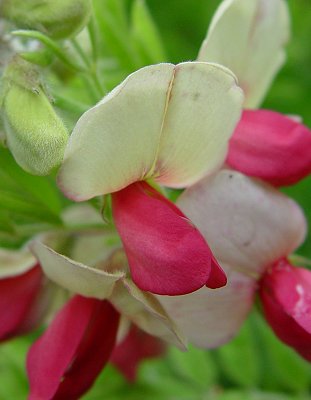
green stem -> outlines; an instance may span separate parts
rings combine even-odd
[[[71,39],[71,41],[74,48],[79,55],[80,57],[83,61],[86,66],[90,69],[91,69],[91,63],[84,51],[78,42],[76,38]]]
[[[309,266],[311,266],[311,260],[303,256],[297,255],[298,254],[293,254],[289,256],[289,260],[294,264]]]
[[[90,108],[90,105],[80,103],[80,102],[75,101],[70,98],[65,97],[56,93],[53,93],[54,103],[54,105],[60,108],[79,115],[83,114],[86,111]]]
[[[81,46],[80,45],[75,38],[71,40],[73,46],[79,56],[84,63],[87,69],[87,73],[89,77],[92,81],[94,87],[98,93],[98,97],[97,100],[98,100],[103,97],[106,91],[106,90],[101,83],[98,77],[97,71],[97,67],[95,63],[91,62]]]
[[[14,36],[24,37],[38,40],[42,43],[48,48],[66,65],[71,69],[77,72],[82,72],[86,70],[75,63],[71,60],[60,46],[53,40],[42,33],[37,31],[27,30],[17,30],[10,33]]]
[[[98,39],[96,22],[95,22],[94,18],[91,18],[91,20],[89,24],[88,25],[88,32],[90,40],[92,47],[92,51],[93,59],[94,63],[96,63],[98,58]]]

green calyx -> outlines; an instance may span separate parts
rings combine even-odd
[[[37,30],[42,32],[55,39],[62,39],[74,36],[88,23],[92,10],[91,0],[7,0],[3,0],[0,10],[0,14],[15,23],[18,27]]]
[[[2,107],[1,111],[6,139],[6,143],[13,155],[16,161],[23,169],[32,174],[37,175],[47,175],[56,167],[61,163],[66,145],[68,140],[68,133],[62,121],[58,116],[52,106],[48,98],[40,81],[40,77],[38,71],[30,64],[20,59],[14,59],[7,68],[2,79],[3,80]]]

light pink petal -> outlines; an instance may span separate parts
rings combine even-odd
[[[211,263],[212,254],[207,244],[201,234],[185,216],[179,211],[177,207],[162,196],[145,182],[140,182],[131,185],[121,191],[112,194],[113,212],[116,225],[122,239],[129,263],[133,280],[140,289],[158,294],[177,295],[189,293],[198,289],[207,283],[211,273],[211,268],[218,269],[217,264]],[[213,280],[212,287],[222,286],[224,282],[223,274],[218,271],[219,277]]]
[[[219,346],[229,341],[238,331],[251,308],[253,303],[253,298],[256,287],[256,281],[253,279],[233,270],[228,266],[222,264],[227,274],[228,282],[225,287],[215,290],[203,288],[193,293],[183,296],[170,297],[166,296],[159,296],[158,298],[170,316],[190,342],[200,347],[207,348],[211,348]]]
[[[251,276],[259,276],[265,268],[276,260],[289,254],[304,240],[306,229],[306,223],[302,211],[296,203],[269,185],[248,177],[238,172],[227,170],[223,170],[216,175],[208,179],[203,180],[185,191],[178,200],[178,206],[196,225],[201,231],[220,263],[224,263]]]
[[[29,352],[27,362],[27,368],[30,384],[30,393],[29,400],[45,400],[56,399],[60,400],[71,399],[78,399],[93,383],[97,376],[108,360],[113,349],[118,327],[119,315],[111,305],[106,301],[82,297],[77,295],[71,299],[57,315],[45,333],[34,343]]]
[[[166,347],[162,341],[144,332],[133,325],[132,326],[128,334],[121,343],[116,346],[111,356],[110,360],[123,374],[129,382],[133,382],[136,380],[137,372],[140,364],[143,360],[161,356],[165,351]]]
[[[25,323],[29,318],[41,288],[43,280],[43,275],[39,266],[36,266],[31,269],[19,275],[9,278],[0,279],[0,340],[5,340],[19,334],[24,333],[27,329]],[[31,326],[28,327],[30,330]]]
[[[273,111],[265,110],[245,110],[239,123],[236,128],[234,133],[229,142],[229,151],[227,159],[228,165],[237,170],[247,175],[260,178],[270,183],[275,186],[282,186],[294,184],[306,176],[311,173],[311,131],[305,126],[293,119]]]
[[[292,267],[286,259],[281,259],[272,266],[266,273],[261,281],[260,294],[264,313],[267,320],[274,331],[281,341],[292,347],[303,357],[311,362],[311,271],[301,268]]]

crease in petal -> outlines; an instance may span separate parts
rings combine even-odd
[[[272,267],[268,269],[260,283],[260,296],[263,307],[264,314],[269,324],[279,339],[296,350],[300,355],[311,362],[311,271],[305,269],[292,266],[286,259],[279,259]]]
[[[211,272],[211,267],[212,254],[207,244],[201,234],[186,216],[172,203],[166,199],[145,182],[138,182],[112,195],[113,214],[116,226],[123,243],[130,267],[132,279],[140,289],[158,294],[177,295],[189,293],[198,289],[207,283]],[[213,282],[213,286],[223,284],[223,276]]]
[[[212,348],[220,346],[226,343],[236,335],[252,307],[254,299],[254,294],[256,290],[256,280],[232,269],[231,266],[221,263],[227,275],[228,282],[226,286],[216,290],[204,288],[188,295],[172,297],[164,296],[157,296],[160,302],[184,335],[188,338],[189,342],[199,347],[206,348]]]
[[[214,254],[217,259],[250,276],[259,277],[267,266],[271,265],[274,261],[291,253],[303,242],[306,232],[306,222],[302,211],[298,205],[292,200],[269,185],[235,171],[224,169],[212,177],[201,181],[184,192],[179,198],[177,202],[178,207],[194,222],[209,244]]]
[[[120,271],[116,271],[112,273],[90,267],[75,261],[56,252],[50,248],[37,241],[31,244],[31,249],[39,261],[44,272],[49,279],[61,286],[75,293],[77,293],[86,297],[93,297],[99,299],[104,299],[110,296],[116,282],[125,276],[125,272]]]
[[[114,346],[118,327],[119,315],[108,302],[95,299],[86,298],[76,295],[60,310],[43,335],[32,345],[27,358],[27,368],[30,384],[29,400],[47,400],[51,399],[60,400],[79,398],[91,386],[102,369],[109,359]]]
[[[275,186],[284,186],[294,184],[311,173],[311,131],[305,126],[293,119],[273,111],[265,110],[245,110],[229,142],[229,150],[227,158],[227,164],[233,168],[247,175],[259,178]]]
[[[290,25],[288,9],[285,0],[225,0],[220,5],[214,16],[205,39],[199,52],[198,60],[203,61],[216,62],[230,68],[237,76],[240,84],[245,93],[245,107],[252,108],[258,107],[266,93],[274,77],[285,61],[284,47],[288,40],[290,32]]]
[[[243,93],[236,83],[236,78],[231,71],[219,65],[200,62],[185,62],[177,65],[171,87],[160,140],[158,153],[156,161],[154,175],[156,180],[163,185],[171,187],[183,187],[191,185],[204,176],[213,172],[221,166],[227,153],[229,139],[240,117],[243,98]]]

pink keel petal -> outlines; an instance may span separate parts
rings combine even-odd
[[[0,341],[7,339],[18,334],[24,333],[24,329],[23,329],[25,322],[28,318],[38,294],[42,283],[42,273],[39,266],[35,266],[35,267],[20,275],[0,280]]]
[[[303,357],[311,362],[311,272],[302,268],[297,268],[290,265],[286,259],[281,259],[265,274],[261,282],[260,291],[260,295],[265,316],[270,325],[281,341],[292,347]]]
[[[129,186],[122,190],[113,194],[113,213],[116,225],[122,239],[129,263],[133,280],[140,289],[163,295],[179,295],[192,292],[205,285],[210,276],[211,270],[212,253],[200,232],[195,228],[191,222],[177,207],[162,196],[145,182],[139,182]],[[213,288],[217,283],[213,279]]]
[[[210,275],[206,284],[207,287],[214,289],[222,287],[226,285],[227,283],[227,277],[225,273],[221,267],[220,266],[215,257],[213,255],[211,265],[211,271]]]
[[[294,184],[306,176],[311,173],[311,131],[306,127],[290,118],[278,113],[267,110],[245,110],[239,123],[230,141],[227,162],[231,167],[247,175],[260,178],[276,186],[282,186]]]
[[[27,368],[30,384],[30,393],[29,400],[76,400],[91,386],[109,358],[114,346],[118,325],[119,315],[108,302],[84,297],[77,295],[71,299],[57,315],[45,333],[34,343],[29,352],[27,362]]]
[[[137,371],[140,364],[143,360],[161,356],[165,351],[165,347],[164,342],[142,331],[135,326],[132,326],[129,333],[122,342],[115,347],[110,360],[123,374],[129,382],[134,382],[136,379]]]

